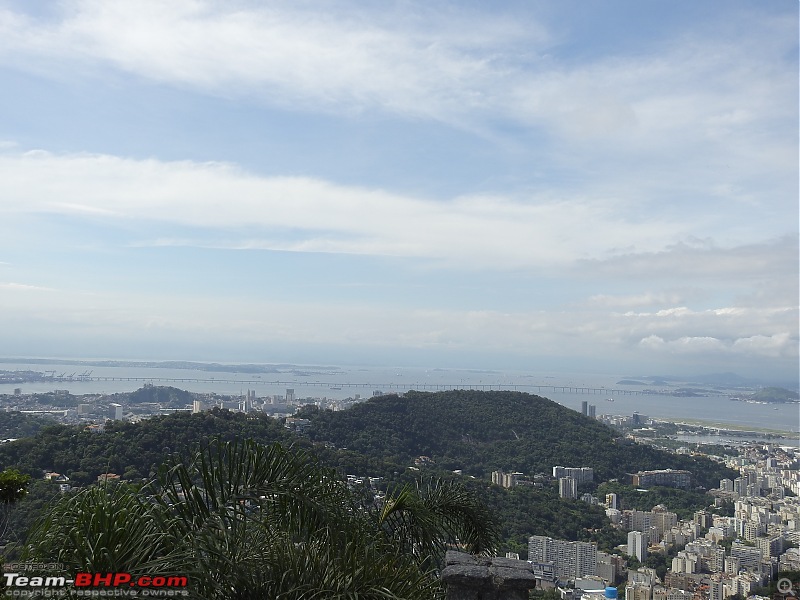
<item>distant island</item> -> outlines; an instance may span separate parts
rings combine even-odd
[[[781,403],[800,403],[800,395],[796,392],[783,388],[777,387],[767,387],[755,393],[736,398],[730,398],[733,400],[755,403]]]

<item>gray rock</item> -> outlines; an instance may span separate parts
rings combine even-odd
[[[460,564],[472,565],[477,564],[477,558],[471,554],[450,550],[448,550],[445,555],[445,565]]]
[[[496,585],[501,588],[516,588],[529,589],[534,588],[536,584],[536,580],[534,575],[531,571],[518,568],[510,568],[493,565],[490,570]]]
[[[446,567],[442,572],[442,579],[447,586],[447,600],[528,600],[528,590],[536,587],[536,580],[529,563],[525,561],[496,557],[492,558],[478,557],[455,551],[448,551],[445,557]]]
[[[488,567],[476,565],[465,565],[458,564],[447,566],[442,572],[442,580],[449,586],[463,586],[479,588],[487,588],[492,586],[492,576]]]

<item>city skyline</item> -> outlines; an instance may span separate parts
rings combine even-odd
[[[0,354],[7,356],[142,358],[237,362],[280,362],[686,374],[732,372],[761,379],[798,380],[798,8],[796,3],[701,2],[690,5],[584,2],[511,3],[500,9],[476,3],[236,3],[66,1],[50,3],[6,2],[0,9],[0,187]]]

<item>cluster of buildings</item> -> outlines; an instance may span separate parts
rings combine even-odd
[[[561,498],[577,498],[578,484],[592,482],[594,478],[594,470],[589,467],[570,467],[554,466],[551,476],[559,482],[559,493]],[[536,475],[531,478],[520,472],[507,472],[498,470],[491,473],[491,480],[493,484],[506,488],[511,488],[521,485],[525,485],[537,487],[542,487],[548,478],[544,473]]]
[[[563,498],[576,499],[578,496],[578,486],[583,483],[591,483],[594,479],[594,472],[592,468],[586,467],[570,467],[554,466],[552,472],[553,478],[558,480],[559,490],[559,497]]]
[[[301,398],[297,396],[294,389],[288,387],[284,394],[276,394],[261,396],[257,396],[255,390],[247,390],[243,396],[239,397],[210,395],[194,400],[190,411],[196,413],[216,407],[227,409],[233,412],[256,413],[260,412],[276,418],[288,418],[295,414],[299,408],[309,405],[313,405],[323,409],[329,409],[334,411],[345,410],[354,404],[362,401],[361,394],[355,394],[352,398],[338,399],[324,397],[309,397]]]
[[[718,489],[711,491],[710,502],[717,506],[733,502],[734,516],[725,516],[706,510],[696,511],[691,519],[683,520],[661,504],[649,511],[621,510],[616,494],[607,494],[604,503],[593,497],[594,503],[604,504],[610,521],[627,533],[627,544],[619,548],[620,554],[607,554],[598,550],[594,543],[560,540],[539,536],[529,537],[528,559],[535,576],[550,585],[568,583],[582,590],[597,590],[624,581],[626,600],[723,600],[735,595],[746,598],[780,572],[800,571],[800,450],[770,445],[742,446],[738,457],[727,457],[728,465],[739,469],[740,476],[733,480],[723,478]],[[688,472],[664,470],[639,472],[634,479],[634,486],[669,485],[673,487],[686,487],[691,476]],[[554,467],[552,475],[558,479],[561,496],[571,497],[572,483],[591,476],[591,471],[576,468]],[[642,565],[652,553],[665,553],[668,568],[665,574]],[[637,568],[632,568],[631,557],[636,557]]]
[[[45,394],[22,394],[20,389],[13,395],[0,395],[0,411],[13,411],[27,414],[47,416],[63,424],[102,423],[106,420],[122,420],[134,422],[154,416],[182,412],[196,413],[216,407],[244,413],[259,412],[278,418],[292,416],[300,407],[311,404],[324,409],[343,410],[362,400],[359,393],[350,398],[338,399],[323,397],[297,397],[294,389],[286,389],[285,394],[258,396],[253,389],[240,396],[225,396],[214,394],[192,394],[194,399],[191,403],[178,405],[174,402],[126,402],[127,394],[92,394],[73,396],[66,390],[58,390]],[[152,384],[145,384],[145,388],[153,388]],[[380,390],[374,393],[380,395]]]
[[[632,482],[633,486],[639,488],[647,488],[655,486],[669,487],[687,489],[691,486],[691,472],[683,470],[663,469],[665,470],[657,470],[641,471],[633,475]]]

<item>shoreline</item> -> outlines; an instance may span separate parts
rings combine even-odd
[[[795,431],[778,429],[763,427],[747,427],[740,425],[717,422],[706,420],[692,419],[670,420],[666,419],[652,418],[653,421],[665,423],[671,423],[675,425],[685,425],[697,427],[703,427],[711,429],[718,429],[725,432],[750,432],[756,435],[772,435],[795,440],[800,439],[800,433]]]

